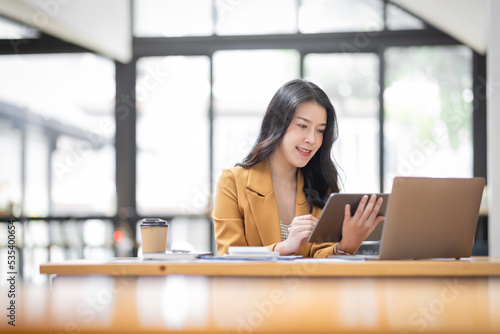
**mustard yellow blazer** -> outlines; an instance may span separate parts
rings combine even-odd
[[[281,240],[278,208],[273,188],[269,163],[267,159],[250,168],[236,167],[224,170],[218,182],[213,213],[215,236],[219,255],[227,253],[229,246],[266,246],[273,249]],[[296,254],[306,257],[324,257],[333,254],[333,243],[307,243],[300,247]],[[300,169],[297,175],[296,216],[309,214],[309,205],[303,191],[304,180]],[[312,215],[318,218],[321,212],[320,208],[314,206]]]

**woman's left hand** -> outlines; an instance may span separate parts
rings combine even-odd
[[[342,239],[339,244],[338,248],[341,250],[350,254],[354,254],[358,249],[363,241],[368,237],[378,224],[382,222],[385,218],[384,216],[377,216],[383,201],[383,197],[376,198],[378,197],[374,194],[369,197],[366,194],[361,200],[354,215],[351,217],[351,209],[349,204],[346,205],[342,231]]]

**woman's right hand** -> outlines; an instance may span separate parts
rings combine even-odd
[[[361,200],[354,215],[352,217],[349,203],[346,205],[343,225],[342,230],[342,239],[339,243],[338,248],[351,254],[353,254],[357,251],[361,244],[371,233],[376,227],[380,223],[386,218],[383,216],[377,216],[382,205],[383,200],[384,199],[373,194],[372,196],[364,195]]]
[[[287,239],[277,244],[274,250],[280,253],[280,255],[288,255],[293,254],[298,251],[299,248],[307,242],[309,237],[312,232],[317,221],[317,218],[311,215],[304,215],[302,216],[295,217],[290,225],[290,231]]]

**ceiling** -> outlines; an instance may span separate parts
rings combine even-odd
[[[50,1],[28,0],[0,0],[0,14],[33,27],[45,33],[75,44],[92,50],[124,63],[129,62],[132,58],[132,25],[131,0],[56,0]],[[477,52],[484,55],[486,51],[487,0],[389,0],[465,44]]]
[[[389,0],[392,2],[458,40],[467,45],[480,54],[484,55],[486,53],[487,41],[487,0]]]
[[[50,1],[30,0],[0,0],[0,14],[35,28],[47,34],[97,52],[124,63],[130,62],[132,56],[131,0],[54,0]]]

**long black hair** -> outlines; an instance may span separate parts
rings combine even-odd
[[[259,136],[254,146],[242,163],[238,163],[237,166],[248,168],[257,164],[270,156],[280,144],[284,135],[292,120],[296,109],[303,102],[315,102],[326,109],[327,117],[327,124],[324,132],[322,145],[305,167],[301,168],[304,178],[304,186],[303,190],[312,212],[313,205],[323,208],[328,195],[332,192],[339,192],[338,177],[338,172],[331,156],[332,145],[338,136],[338,130],[336,114],[333,106],[324,91],[311,82],[301,79],[296,79],[286,83],[276,92],[269,105],[263,119]]]

